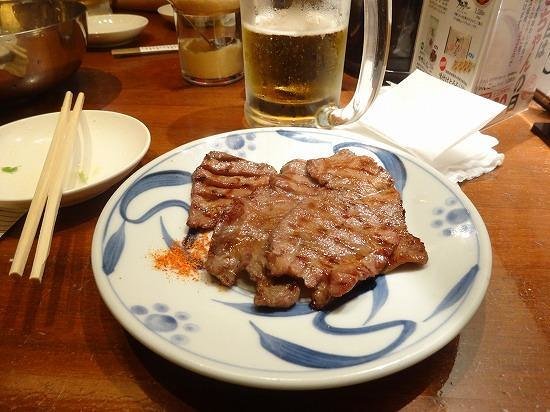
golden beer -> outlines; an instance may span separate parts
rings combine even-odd
[[[324,14],[314,15],[310,13],[306,18],[297,14],[261,16],[254,26],[244,23],[242,29],[246,87],[246,100],[245,115],[249,123],[254,126],[281,125],[313,125],[316,112],[325,105],[338,105],[341,90],[347,31],[347,26],[338,25]]]

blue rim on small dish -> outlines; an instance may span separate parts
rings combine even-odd
[[[160,355],[181,366],[210,377],[247,386],[277,389],[316,389],[349,385],[375,379],[403,369],[428,357],[453,339],[471,318],[482,301],[489,282],[492,262],[490,241],[484,224],[476,209],[460,189],[431,167],[405,153],[359,135],[345,131],[298,128],[265,128],[243,130],[211,136],[179,147],[159,157],[137,171],[119,188],[106,205],[97,223],[92,244],[92,264],[96,282],[103,299],[115,317],[135,338]],[[391,173],[402,196],[409,230],[425,242],[430,261],[423,267],[402,267],[391,273],[362,283],[329,310],[315,312],[303,301],[287,311],[262,311],[253,306],[251,293],[242,287],[223,288],[206,275],[198,280],[170,274],[154,269],[151,256],[155,251],[168,248],[174,240],[182,240],[187,232],[185,223],[190,200],[191,174],[210,150],[220,150],[255,161],[267,162],[277,168],[293,158],[309,159],[328,156],[343,148],[373,157]]]

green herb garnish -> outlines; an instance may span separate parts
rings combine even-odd
[[[81,182],[83,183],[87,183],[88,179],[88,177],[86,173],[82,170],[78,171],[78,176]]]
[[[18,170],[20,166],[5,166],[0,169],[3,172],[12,174],[18,171]]]

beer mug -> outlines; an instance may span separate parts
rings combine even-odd
[[[326,128],[353,122],[364,114],[374,99],[383,80],[389,48],[391,9],[391,0],[364,0],[364,42],[361,68],[355,93],[349,104],[342,108],[338,106],[340,99],[351,0],[240,0],[246,98],[244,111],[247,123],[251,126],[314,126]]]

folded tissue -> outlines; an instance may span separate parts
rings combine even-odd
[[[504,156],[493,149],[499,143],[496,138],[483,134],[479,130],[486,125],[505,109],[505,106],[444,82],[417,69],[399,84],[382,88],[381,92],[366,114],[357,122],[348,127],[352,130],[369,135],[414,154],[433,166],[454,182],[459,182],[479,176],[492,170],[503,162]]]

